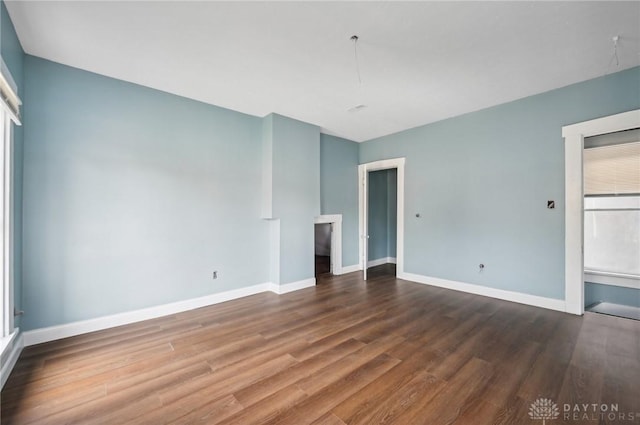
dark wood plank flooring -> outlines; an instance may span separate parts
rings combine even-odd
[[[391,265],[372,270],[368,282],[362,282],[359,272],[337,277],[323,274],[315,287],[283,295],[261,294],[188,312],[26,348],[2,392],[2,424],[290,424],[294,425],[389,424],[539,424],[528,416],[531,403],[542,397],[557,403],[561,416],[546,423],[595,424],[640,423],[640,322],[589,313],[582,317],[397,280],[388,274]],[[564,404],[617,404],[618,413],[627,415],[625,420],[598,415],[564,417]],[[629,422],[629,414],[638,416]]]

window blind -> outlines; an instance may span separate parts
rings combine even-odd
[[[584,196],[607,195],[621,195],[640,194],[640,139],[632,142],[589,148],[585,148],[583,157],[584,169]]]
[[[16,124],[20,124],[20,108],[21,102],[17,94],[17,87],[3,59],[0,63],[0,101]]]

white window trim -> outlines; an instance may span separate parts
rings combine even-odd
[[[12,265],[13,255],[13,233],[12,228],[13,218],[12,209],[13,191],[11,191],[13,166],[12,162],[13,140],[13,135],[10,115],[5,110],[3,127],[4,137],[2,160],[4,173],[2,192],[2,200],[1,207],[3,211],[2,219],[3,231],[2,250],[3,260],[2,277],[4,296],[4,306],[5,308],[3,320],[3,336],[8,336],[14,331],[14,294],[13,269]]]
[[[640,127],[640,109],[619,114],[565,126],[562,129],[565,151],[565,298],[566,312],[579,315],[584,314],[584,285],[583,220],[584,197],[583,190],[583,160],[584,138],[603,134],[632,129]]]
[[[11,334],[3,338],[0,338],[0,353],[2,358],[2,362],[0,365],[0,389],[2,389],[13,369],[24,346],[24,338],[17,327]]]
[[[0,99],[6,111],[17,125],[20,125],[20,121],[19,117],[20,113],[21,100],[18,96],[17,91],[17,86],[6,64],[2,58],[0,58]]]
[[[8,280],[6,252],[7,244],[6,232],[3,236],[0,247],[0,256],[2,256],[2,267],[0,267],[0,284],[2,287],[2,310],[0,320],[2,324],[2,328],[0,337],[4,338],[9,336],[13,330],[13,321],[12,308],[13,294],[11,282]],[[6,147],[10,134],[11,124],[7,117],[6,106],[0,110],[0,134],[2,134],[2,140],[0,143],[0,160],[2,176],[0,183],[0,211],[6,212],[6,174]],[[5,233],[7,228],[7,221],[3,213],[0,217],[0,224]]]
[[[0,270],[0,285],[2,309],[0,313],[0,357],[1,361],[0,374],[0,389],[4,385],[19,356],[23,346],[23,338],[18,328],[14,327],[14,285],[13,262],[13,216],[12,212],[13,204],[13,135],[12,122],[18,125],[22,125],[19,118],[21,101],[17,94],[17,87],[4,61],[0,57],[0,134],[2,138],[0,145],[0,160],[2,177],[0,197],[0,206],[2,213],[0,223],[3,227],[3,237],[0,243],[0,254],[3,261]]]

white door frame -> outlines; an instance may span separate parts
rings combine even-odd
[[[332,273],[335,275],[339,275],[343,274],[342,265],[342,214],[333,214],[331,215],[321,215],[314,218],[314,224],[323,224],[327,223],[332,225],[331,238],[330,260],[332,267]]]
[[[363,275],[365,280],[367,279],[367,263],[368,249],[367,245],[368,233],[367,213],[368,203],[368,172],[389,169],[397,169],[397,215],[396,268],[396,276],[400,276],[404,271],[404,194],[405,172],[405,158],[395,158],[362,164],[358,166],[359,190],[359,249],[360,267],[363,271]]]
[[[583,185],[583,160],[584,138],[604,134],[632,129],[640,127],[640,109],[565,126],[561,129],[564,140],[565,157],[565,312],[581,315],[584,313],[584,253],[583,240],[584,236],[583,221],[583,204],[584,200]]]

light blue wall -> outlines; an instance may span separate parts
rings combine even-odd
[[[321,214],[342,214],[342,266],[352,266],[358,264],[359,246],[358,202],[358,179],[359,143],[327,135],[321,133],[320,138],[321,210]]]
[[[397,169],[386,169],[387,179],[387,229],[388,233],[387,242],[387,257],[396,258],[397,232]]]
[[[382,170],[378,171],[373,171],[368,173],[368,210],[367,208],[368,218],[367,226],[368,234],[368,248],[367,253],[369,261],[380,259],[388,257],[388,243],[389,231],[388,227],[389,223],[388,214],[388,175],[387,170]]]
[[[147,307],[261,283],[268,281],[268,224],[260,218],[261,169],[261,119],[253,117],[32,57],[25,56],[25,103],[23,289],[25,330],[44,327]],[[211,276],[213,270],[219,270],[219,279],[214,281]]]
[[[280,283],[284,284],[314,278],[314,218],[320,214],[320,127],[275,114],[271,114],[264,119],[272,122],[265,128],[271,128],[272,172],[272,202],[273,217],[280,219]]]
[[[561,128],[565,125],[640,108],[640,67],[614,74],[366,142],[360,145],[360,163],[406,156],[405,205],[405,271],[419,274],[559,299],[564,299],[564,155]],[[546,209],[546,200],[556,200],[556,209]],[[480,262],[487,266],[482,273],[477,272]]]
[[[18,310],[22,309],[22,180],[23,158],[23,126],[14,126],[13,186],[14,203],[13,208],[14,230],[14,259],[13,263],[14,283],[14,305]],[[12,76],[18,88],[18,95],[24,98],[23,69],[24,53],[6,9],[3,0],[0,4],[0,53]],[[21,317],[15,317],[15,327],[21,326]]]
[[[585,283],[585,307],[600,301],[632,306],[640,307],[640,290],[636,289],[621,287],[590,283]]]

